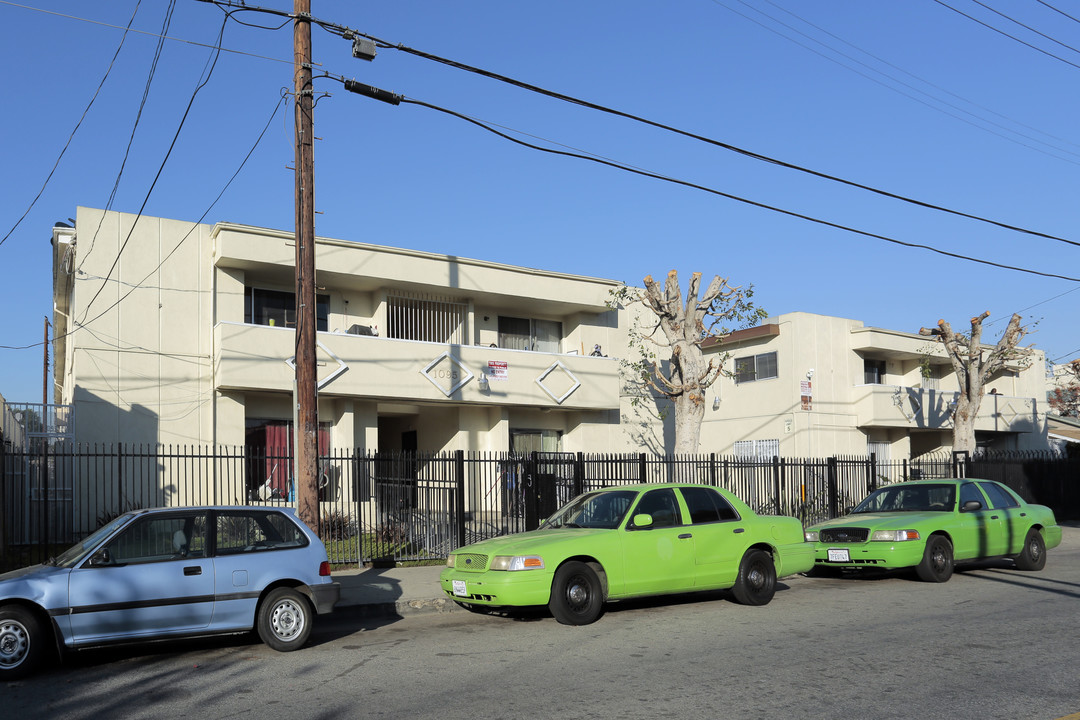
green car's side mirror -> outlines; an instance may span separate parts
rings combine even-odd
[[[644,529],[652,526],[653,522],[652,514],[644,513],[636,514],[633,518],[633,524],[636,529]]]
[[[964,503],[962,507],[962,512],[971,512],[981,510],[983,506],[981,502],[977,500],[969,500]]]

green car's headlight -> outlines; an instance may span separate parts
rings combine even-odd
[[[914,540],[918,540],[920,537],[919,531],[908,529],[904,530],[875,531],[871,537],[871,541],[898,542]]]
[[[539,556],[494,556],[491,561],[490,570],[513,571],[544,569],[544,564],[543,558]]]
[[[804,531],[804,538],[806,542],[819,542],[819,531]]]

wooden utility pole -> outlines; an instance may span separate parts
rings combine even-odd
[[[44,340],[43,344],[44,352],[43,385],[43,399],[42,420],[45,421],[47,414],[47,406],[49,403],[49,332],[50,322],[46,315],[44,325]]]
[[[318,488],[317,484],[318,446],[315,266],[313,124],[313,93],[311,63],[311,39],[310,0],[294,0],[295,162],[295,214],[296,338],[295,358],[296,374],[296,418],[294,456],[294,481],[296,488],[297,511],[299,518],[315,531],[319,530]]]

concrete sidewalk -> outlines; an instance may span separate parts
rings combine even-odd
[[[442,592],[439,582],[439,576],[445,565],[436,566],[376,568],[334,571],[332,578],[341,585],[340,599],[334,610],[338,612],[358,612],[371,615],[403,614],[418,612],[448,612],[459,607]]]

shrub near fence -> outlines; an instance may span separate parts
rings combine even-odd
[[[967,476],[1004,480],[1027,499],[1053,506],[1062,519],[1078,517],[1077,462],[1048,456],[966,458],[944,455],[880,463],[872,456],[807,459],[734,457],[717,455],[659,456],[636,454],[533,453],[521,456],[504,453],[376,453],[338,449],[320,458],[319,490],[320,532],[334,564],[441,560],[454,548],[480,539],[534,528],[552,511],[579,493],[597,488],[646,482],[683,482],[713,485],[728,489],[760,513],[793,515],[808,524],[839,515],[879,485],[918,477]],[[0,568],[40,562],[122,512],[139,507],[214,504],[284,505],[294,503],[289,455],[241,447],[170,447],[84,446],[56,443],[29,450],[0,449]]]

